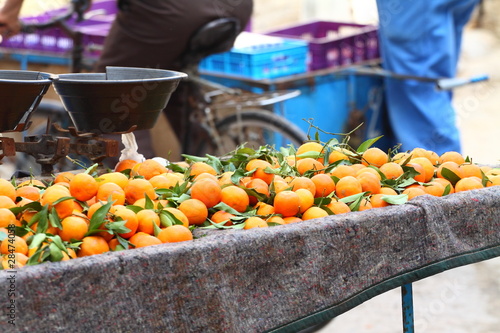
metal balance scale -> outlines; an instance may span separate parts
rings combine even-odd
[[[119,152],[119,141],[105,137],[106,134],[118,134],[131,133],[136,130],[151,129],[155,124],[161,112],[166,106],[172,94],[186,74],[167,70],[123,67],[107,67],[106,73],[76,73],[55,75],[50,73],[27,71],[0,71],[0,133],[9,132],[22,132],[27,130],[31,124],[30,119],[52,83],[54,88],[71,119],[74,126],[64,129],[57,124],[53,124],[58,131],[66,133],[66,136],[56,136],[49,134],[25,137],[23,142],[17,142],[12,138],[0,136],[0,164],[3,157],[15,156],[17,151],[33,156],[42,169],[42,175],[50,175],[53,170],[53,165],[70,154],[74,154],[86,157],[95,163],[101,163],[104,158],[118,156]]]

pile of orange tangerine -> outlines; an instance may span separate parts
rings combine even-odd
[[[113,171],[97,174],[92,167],[81,173],[65,172],[56,175],[50,185],[34,178],[18,183],[0,179],[0,247],[3,270],[50,261],[60,261],[107,252],[166,243],[193,240],[193,228],[238,228],[247,229],[288,224],[327,216],[400,204],[421,195],[443,196],[456,192],[500,185],[500,169],[475,164],[457,152],[447,152],[439,156],[435,152],[418,148],[408,152],[388,153],[374,147],[354,150],[347,145],[308,141],[297,148],[291,147],[277,151],[266,146],[256,150],[242,148],[223,158],[187,156],[186,161],[164,165],[153,159],[138,162],[130,160],[121,161]]]

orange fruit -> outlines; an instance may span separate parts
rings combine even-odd
[[[388,162],[380,166],[379,170],[384,174],[387,179],[395,179],[399,177],[404,173],[403,169],[401,165],[395,162]]]
[[[285,220],[282,217],[275,215],[270,217],[265,221],[268,223],[273,223],[282,224],[280,225],[286,224]]]
[[[314,206],[307,209],[302,215],[302,220],[309,220],[318,218],[325,217],[329,215],[328,212],[323,209],[322,209],[319,207]]]
[[[383,151],[379,148],[375,147],[371,147],[366,150],[366,151],[362,153],[362,164],[366,166],[371,165],[378,167],[379,167],[388,162],[389,158],[388,154]]]
[[[181,202],[178,207],[179,210],[185,214],[188,219],[190,225],[201,225],[207,220],[208,216],[208,209],[204,203],[197,199],[191,198]]]
[[[304,143],[297,148],[296,152],[296,156],[297,160],[298,160],[302,158],[307,158],[304,156],[299,156],[305,153],[316,153],[314,157],[312,157],[316,159],[323,163],[323,159],[321,156],[322,152],[323,154],[324,147],[321,143],[314,141],[310,141]],[[310,157],[312,156],[307,156]]]
[[[483,186],[480,178],[473,176],[471,177],[465,177],[459,180],[455,185],[455,192],[460,192],[470,190],[483,188],[485,186]]]
[[[6,228],[10,225],[21,226],[21,223],[17,220],[15,215],[10,209],[6,208],[0,208],[0,228]]]
[[[118,240],[117,238],[113,238],[108,241],[108,245],[111,251],[116,251],[117,246],[120,245],[121,245]],[[128,246],[127,249],[131,247],[129,246]]]
[[[189,175],[195,177],[202,173],[207,173],[213,175],[217,175],[217,172],[214,167],[204,162],[198,161],[200,162],[195,162],[190,165],[190,168]]]
[[[263,180],[258,178],[254,178],[249,181],[245,184],[245,187],[249,189],[253,189],[258,193],[262,194],[267,197],[269,196],[269,185]],[[249,196],[250,204],[253,205],[257,204],[258,199],[256,196],[250,195]]]
[[[162,244],[162,241],[156,237],[144,232],[138,232],[132,236],[129,240],[129,242],[135,246],[135,248],[139,248],[154,245]]]
[[[370,196],[370,202],[373,208],[377,208],[389,206],[390,204],[381,198],[388,195],[379,193],[378,194],[374,194]]]
[[[300,199],[299,195],[293,191],[288,190],[284,190],[276,194],[274,200],[273,206],[275,207],[275,212],[285,217],[293,216],[299,213]]]
[[[252,216],[245,220],[245,224],[244,229],[246,230],[254,228],[264,228],[268,227],[268,225],[266,221],[260,217]]]
[[[492,176],[496,176],[500,175],[500,168],[493,168],[485,172],[485,175],[488,177]]]
[[[2,195],[0,195],[0,208],[12,208],[17,206],[15,202],[9,197]],[[32,202],[32,200],[29,201]],[[29,202],[24,202],[27,203]],[[24,200],[26,200],[25,198]]]
[[[399,152],[391,158],[391,161],[399,164],[403,164],[411,155],[410,153],[406,152]]]
[[[70,248],[65,249],[67,250],[68,254],[67,253],[63,251],[62,253],[63,257],[61,260],[61,261],[65,261],[76,258],[77,256],[77,255],[74,249]]]
[[[431,150],[426,151],[428,152],[427,158],[429,159],[434,166],[437,166],[440,162],[439,163],[440,156],[435,152]]]
[[[359,174],[356,178],[360,183],[361,184],[362,192],[370,192],[370,194],[375,194],[380,192],[381,186],[380,180],[377,176],[372,173],[368,172],[364,172]]]
[[[335,215],[351,212],[350,208],[349,207],[346,203],[339,201],[332,200],[329,204],[326,205],[326,207],[332,211]]]
[[[146,159],[146,160],[139,164],[133,167],[132,172],[134,176],[142,176],[147,180],[148,180],[157,175],[163,174],[168,172],[168,169],[158,161],[151,159]]]
[[[356,171],[349,165],[337,165],[331,172],[330,170],[330,175],[339,178],[339,179],[344,177],[347,176],[354,176],[356,175]]]
[[[217,176],[206,172],[203,172],[197,175],[192,179],[195,181],[204,178],[209,178],[213,180],[218,181],[218,180]]]
[[[248,161],[245,167],[245,170],[249,172],[253,170],[254,170],[252,177],[261,179],[267,183],[267,185],[271,183],[275,175],[272,173],[265,172],[266,168],[271,168],[272,170],[272,165],[268,162],[264,160],[258,159],[253,159],[249,161]]]
[[[335,183],[330,175],[329,175],[322,173],[321,174],[317,174],[311,177],[311,181],[314,183],[316,190],[314,196],[315,197],[325,197],[332,193],[335,189]]]
[[[283,222],[284,220],[285,224],[288,224],[300,222],[304,221],[300,218],[296,216],[291,216],[289,217],[283,217]]]
[[[419,174],[413,177],[414,180],[418,182],[425,182],[426,178],[426,175],[424,167],[421,164],[409,162],[405,165],[412,168]]]
[[[114,183],[124,189],[127,184],[129,180],[129,178],[124,174],[120,172],[110,172],[101,175],[97,177],[97,181],[100,187],[101,185],[108,183]]]
[[[100,202],[99,201],[93,204],[88,207],[87,212],[86,214],[89,219],[91,219],[94,213],[107,202],[104,201]]]
[[[296,164],[297,171],[298,171],[300,175],[304,175],[306,172],[310,172],[315,171],[314,174],[320,173],[323,172],[324,167],[322,163],[317,160],[313,158],[302,158],[304,159],[299,159]]]
[[[457,164],[458,165],[465,163],[465,158],[459,152],[453,151],[449,151],[444,153],[439,156],[439,164],[442,164],[446,162],[451,161]]]
[[[275,193],[278,193],[284,190],[290,189],[291,188],[289,184],[285,181],[280,179],[274,179],[270,186],[270,189],[273,189]]]
[[[8,197],[13,201],[17,200],[16,199],[16,189],[13,184],[6,180],[0,178],[0,195],[6,196]]]
[[[349,159],[347,155],[337,150],[332,150],[329,154],[328,159],[328,163],[331,164],[341,160],[345,160],[348,161]]]
[[[61,230],[57,228],[52,226],[49,223],[49,225],[45,231],[46,234],[49,234],[58,235],[58,234],[60,231]],[[37,232],[38,222],[35,223],[30,226],[30,227],[33,231]]]
[[[230,185],[222,188],[221,193],[221,201],[234,209],[239,212],[245,212],[250,203],[250,200],[248,195],[245,190],[239,187],[234,185]]]
[[[380,180],[382,178],[379,173],[375,168],[371,167],[368,167],[364,166],[358,170],[355,175],[356,178],[363,173],[368,172],[366,173],[370,173],[374,175]]]
[[[460,178],[464,177],[463,176],[463,171],[457,163],[452,161],[445,161],[447,162],[443,162],[443,164],[439,165],[436,171],[436,177],[440,178],[444,178],[443,173],[443,169],[447,169],[452,172]]]
[[[227,222],[223,225],[228,226],[233,224],[230,218],[235,217],[236,216],[232,214],[225,211],[220,210],[220,211],[215,212],[210,218],[211,221],[215,223]]]
[[[160,174],[162,175],[157,175],[152,177],[149,181],[155,189],[168,189],[172,186],[170,181],[164,176],[167,174]]]
[[[33,201],[39,201],[41,196],[40,191],[40,189],[34,186],[30,185],[25,185],[27,186],[18,187],[16,190],[16,197],[20,197],[29,199]]]
[[[56,175],[53,182],[54,184],[61,183],[68,183],[74,178],[75,174],[75,173],[67,171],[65,172],[61,172],[57,174]]]
[[[114,183],[109,182],[109,183],[100,184],[97,191],[96,196],[97,201],[106,201],[113,202],[113,205],[125,205],[125,192],[122,187]]]
[[[138,229],[139,223],[137,216],[135,212],[125,207],[121,206],[112,206],[118,208],[109,210],[113,215],[113,220],[117,221],[117,217],[122,218],[120,219],[127,222],[123,225],[127,228],[131,230],[124,233],[119,233],[120,236],[126,239],[129,238],[136,233],[137,229]]]
[[[207,208],[211,208],[221,202],[222,198],[222,190],[218,182],[208,178],[204,178],[194,182],[190,189],[190,193],[192,198],[197,199],[203,202]]]
[[[222,186],[227,185],[234,185],[231,179],[234,173],[233,171],[225,171],[227,172],[223,172],[218,178],[219,185],[222,187]]]
[[[362,165],[364,164],[359,163],[355,163],[350,166],[355,172],[356,175],[361,169],[367,168],[367,166]]]
[[[63,241],[67,241],[74,240],[78,241],[82,240],[85,235],[88,231],[88,222],[83,217],[79,216],[69,216],[64,218],[61,222],[62,228],[59,232],[59,235]]]
[[[159,175],[158,175],[151,178],[149,181],[153,186],[156,189],[162,188],[163,189],[169,189],[181,184],[184,182],[184,179],[178,175],[173,173],[167,173]]]
[[[129,204],[134,204],[138,199],[145,198],[146,195],[152,200],[156,199],[157,195],[153,186],[149,181],[139,178],[131,179],[125,187],[124,189],[126,198],[126,202]]]
[[[82,239],[82,243],[77,253],[78,257],[90,256],[91,255],[101,254],[109,251],[109,246],[107,242],[103,237],[97,236],[87,236]]]
[[[166,243],[179,242],[193,240],[193,236],[191,232],[187,227],[180,225],[173,225],[163,229],[158,233],[157,237],[162,243]]]
[[[71,195],[80,201],[85,201],[89,200],[94,197],[97,193],[99,185],[95,178],[90,175],[86,173],[79,173],[74,176],[69,182],[70,186],[69,190],[70,190]]]
[[[403,194],[407,194],[408,196],[408,200],[410,200],[417,196],[423,195],[427,193],[421,188],[417,187],[409,187],[405,189],[404,189],[402,193]]]
[[[11,255],[4,255],[2,256],[1,265],[4,270],[14,269],[24,267],[29,258],[25,254],[19,253],[14,253]]]
[[[360,203],[358,209],[358,211],[363,211],[368,210],[373,208],[372,204],[371,203],[367,198],[363,198]]]
[[[30,178],[32,179],[26,180],[18,184],[18,187],[26,186],[27,185],[34,186],[42,188],[44,188],[47,186],[41,181],[36,179]]]
[[[59,217],[59,218],[63,218],[72,214],[74,209],[74,200],[72,199],[65,200],[60,202],[55,205],[52,204],[63,197],[70,197],[71,195],[68,190],[62,187],[57,187],[57,185],[53,185],[45,190],[41,197],[40,202],[42,206],[49,205],[49,211],[53,207],[56,211]]]
[[[462,172],[462,178],[465,177],[477,177],[481,179],[482,179],[482,171],[480,167],[476,164],[468,163],[464,163],[459,166],[459,168]]]
[[[165,207],[167,208],[163,208],[163,210],[167,211],[174,215],[175,217],[176,218],[183,223],[183,227],[184,225],[187,229],[189,226],[189,221],[187,217],[182,211],[177,208],[169,207]]]
[[[126,160],[119,161],[115,166],[114,171],[117,172],[121,172],[127,170],[131,170],[135,165],[139,163],[139,162],[134,160],[128,159],[124,159]]]
[[[34,201],[29,199],[23,198],[21,200],[17,202],[16,206],[18,207],[22,207]],[[5,198],[7,197],[3,196],[1,197],[0,196],[0,200],[1,202],[1,198]],[[0,208],[2,205],[2,203],[0,203]],[[8,207],[11,208],[13,207]],[[9,198],[8,200],[10,200]],[[10,202],[9,203],[10,205]]]
[[[435,196],[443,196],[445,190],[445,186],[439,182],[433,181],[430,182],[425,184],[424,188],[423,188],[426,193]]]
[[[425,181],[423,182],[429,182],[434,176],[435,169],[434,165],[430,162],[430,160],[425,157],[418,157],[410,159],[410,162],[419,164],[423,167],[425,175]]]
[[[310,178],[303,176],[299,176],[294,178],[289,182],[289,186],[291,186],[293,191],[295,191],[299,189],[306,189],[310,191],[313,196],[316,194],[316,187],[314,183]]]
[[[257,208],[256,214],[258,215],[265,216],[275,214],[275,210],[274,206],[271,205],[263,202],[258,202],[255,206],[255,208]]]
[[[336,185],[335,194],[336,192],[337,197],[342,198],[350,196],[356,194],[363,192],[361,183],[359,180],[352,176],[345,176],[338,181]]]
[[[410,153],[412,157],[413,158],[422,157],[427,158],[432,165],[435,165],[439,163],[439,155],[432,151],[421,148],[414,148]]]
[[[18,236],[11,237],[9,234],[9,237],[1,242],[0,249],[0,253],[2,254],[19,253],[26,255],[28,255],[28,246],[26,242],[23,238],[22,238]]]
[[[442,184],[445,190],[446,190],[447,186],[449,190],[448,194],[454,193],[454,187],[451,182],[446,179],[437,177],[433,179],[433,182],[437,182]]]
[[[389,187],[381,187],[380,191],[379,192],[380,194],[391,195],[397,195],[398,193],[393,189]]]
[[[154,235],[154,224],[156,224],[159,228],[160,224],[160,219],[157,213],[153,210],[147,209],[143,209],[136,213],[136,215],[138,222],[137,233],[141,232],[146,233],[150,235]]]
[[[500,176],[489,176],[488,178],[487,187],[496,186],[500,185]]]
[[[300,202],[299,200],[299,213],[303,213],[311,207],[313,206],[314,202],[314,196],[309,190],[302,188],[294,191],[299,195]]]

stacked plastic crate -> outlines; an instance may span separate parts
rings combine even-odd
[[[38,30],[32,33],[22,33],[7,39],[2,40],[0,44],[3,53],[9,53],[14,59],[19,58],[27,58],[27,62],[41,62],[65,64],[70,62],[70,53],[73,48],[73,39],[68,33],[57,27],[51,27],[42,30]],[[82,37],[85,57],[98,57],[100,46],[102,46],[116,14],[117,10],[117,6],[116,1],[112,0],[93,1],[92,6],[86,14],[86,18],[82,21],[77,21],[76,16],[69,19],[67,23],[71,30],[82,33]],[[55,10],[49,11],[39,15],[21,18],[26,25],[44,23],[55,17],[64,13],[66,9],[62,8]]]
[[[304,70],[301,75],[281,75],[278,80],[244,80],[232,77],[226,72],[208,77],[227,85],[255,91],[285,89],[298,89],[302,93],[297,97],[285,102],[282,115],[297,125],[307,133],[310,129],[309,121],[326,133],[321,133],[321,139],[326,140],[334,133],[346,133],[363,123],[362,127],[351,136],[354,145],[361,140],[383,135],[388,137],[377,142],[382,149],[392,146],[388,133],[384,102],[384,80],[378,77],[356,74],[352,67],[372,62],[376,64],[379,60],[378,26],[339,22],[321,21],[314,21],[309,23],[299,24],[268,32],[265,36],[305,42],[307,46],[307,54],[305,58]]]
[[[308,23],[296,25],[266,33],[272,36],[277,36],[285,38],[297,38],[307,41],[309,46],[308,67],[309,71],[327,68],[332,68],[362,63],[369,60],[379,59],[378,33],[378,26],[324,21],[314,21]]]
[[[242,32],[237,38],[233,47],[230,51],[223,53],[212,55],[204,59],[200,65],[200,70],[209,73],[222,73],[229,76],[253,79],[257,80],[264,79],[271,79],[284,76],[302,73],[307,71],[307,59],[308,47],[307,42],[296,39],[290,39],[270,36],[248,32]]]

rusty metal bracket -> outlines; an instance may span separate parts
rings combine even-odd
[[[0,159],[1,161],[3,157],[8,156],[14,156],[16,155],[15,142],[13,138],[5,137],[0,137],[0,151],[1,151],[0,155]]]

